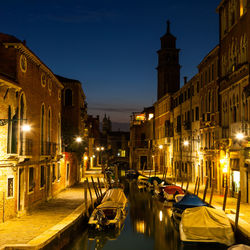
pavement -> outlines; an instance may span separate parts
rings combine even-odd
[[[0,249],[4,249],[8,247],[14,247],[19,249],[29,247],[45,246],[43,245],[53,239],[57,233],[61,232],[75,221],[80,216],[82,216],[85,210],[84,189],[83,179],[80,183],[72,187],[65,189],[49,201],[43,202],[31,210],[25,215],[19,218],[12,219],[0,224]],[[94,190],[92,188],[92,195],[93,199],[96,199]],[[89,173],[85,173],[89,176],[93,175],[94,171]],[[90,197],[88,192],[88,205],[90,205]]]

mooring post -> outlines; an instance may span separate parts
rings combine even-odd
[[[95,183],[93,177],[94,176],[91,176],[93,187],[94,188],[97,200],[99,200],[99,194],[97,189],[96,188]]]
[[[228,187],[226,184],[225,191],[223,205],[223,207],[222,208],[224,212],[226,208],[227,195],[228,191]]]
[[[203,198],[203,202],[205,202],[206,195],[208,187],[208,183],[209,177],[206,177],[205,190],[204,188]]]
[[[94,205],[92,195],[91,189],[89,183],[88,178],[86,178],[86,180],[89,191],[91,202],[92,209],[94,209]]]
[[[211,205],[214,191],[215,183],[215,179],[213,179],[212,182],[211,194],[210,195],[209,205]]]
[[[183,177],[181,177],[181,188],[183,188]]]
[[[197,194],[195,195],[199,196],[199,192],[200,182],[200,177],[198,177],[198,181],[197,190]]]
[[[198,175],[196,178],[194,192],[192,193],[196,194],[197,183],[198,181]]]
[[[189,185],[189,177],[187,180],[186,190],[185,193],[189,192],[188,191]]]
[[[235,233],[237,231],[238,225],[239,216],[240,208],[241,195],[241,191],[240,190],[238,194],[237,205],[236,209],[235,224]]]
[[[85,206],[85,211],[86,209],[85,213],[87,217],[89,216],[88,205],[87,189],[87,183],[85,180],[84,185],[84,192]]]
[[[99,177],[97,177],[99,188],[101,194],[101,198],[103,196],[100,182]]]

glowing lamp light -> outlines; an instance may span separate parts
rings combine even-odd
[[[243,133],[240,133],[240,132],[236,134],[236,138],[239,140],[242,140],[244,137]]]
[[[82,138],[81,137],[77,137],[76,140],[76,142],[80,143],[81,141],[82,143]]]
[[[84,159],[85,161],[88,160],[88,156],[84,156]]]
[[[120,153],[117,153],[117,156],[120,156]]]
[[[26,124],[22,126],[22,131],[29,132],[31,129],[30,125]]]
[[[184,146],[188,146],[189,144],[190,143],[186,140],[183,142]]]
[[[94,155],[91,157],[95,158],[97,156]]]
[[[163,149],[163,145],[159,145],[159,149]]]
[[[101,149],[102,152],[104,149],[104,147],[99,148]]]
[[[100,151],[100,147],[97,147],[96,150],[99,151]]]
[[[226,163],[225,162],[225,159],[221,159],[220,162],[222,164]]]
[[[154,116],[154,114],[150,113],[148,117],[148,120],[151,120]]]
[[[228,171],[228,166],[226,164],[222,170],[223,173],[227,173]]]
[[[162,221],[163,219],[163,214],[161,210],[159,212],[159,220]]]

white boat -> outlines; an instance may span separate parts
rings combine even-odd
[[[127,211],[126,212],[127,204],[127,199],[122,189],[118,188],[114,188],[107,191],[100,205],[97,206],[92,213],[88,223],[91,228],[94,229],[100,229],[98,230],[110,228],[116,229],[120,229],[126,217]]]
[[[218,243],[223,244],[229,246],[233,245],[235,241],[233,232],[232,227],[229,220],[224,212],[224,211],[216,209],[209,207],[203,206],[201,207],[187,208],[183,213],[181,218],[180,227],[179,225],[180,237],[181,241],[186,242],[199,242],[214,243]]]

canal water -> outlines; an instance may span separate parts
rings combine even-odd
[[[109,233],[104,233],[95,237],[89,234],[86,228],[76,236],[70,244],[64,249],[69,250],[98,250],[102,249],[107,250],[185,250],[193,249],[191,250],[226,249],[228,248],[220,245],[205,245],[193,244],[185,245],[179,241],[179,234],[172,222],[170,204],[165,204],[155,197],[150,193],[146,191],[139,190],[135,182],[128,182],[125,187],[125,192],[129,201],[129,211],[123,226],[119,232],[115,234],[111,232]]]

